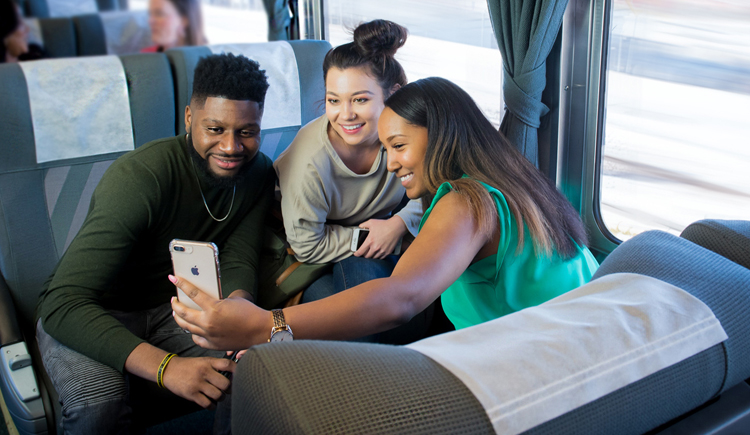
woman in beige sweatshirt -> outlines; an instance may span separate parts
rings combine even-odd
[[[309,263],[335,263],[333,273],[320,278],[305,291],[302,302],[317,300],[369,280],[389,276],[398,258],[392,254],[406,233],[416,234],[423,208],[419,202],[407,200],[400,179],[386,170],[386,153],[378,137],[377,124],[386,98],[406,83],[405,73],[394,55],[406,40],[407,30],[397,24],[381,19],[359,25],[355,30],[353,42],[332,49],[326,56],[323,67],[326,87],[326,114],[304,126],[289,147],[274,163],[282,195],[281,204],[287,238],[298,260]],[[369,228],[369,236],[355,253],[350,249],[354,228]]]

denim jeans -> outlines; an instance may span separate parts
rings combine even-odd
[[[399,257],[391,255],[383,259],[370,259],[352,256],[340,261],[333,266],[332,272],[319,278],[304,291],[301,302],[306,303],[324,298],[374,279],[389,277],[394,269]],[[433,305],[431,305],[422,312],[418,314],[407,323],[391,330],[359,338],[350,341],[383,343],[388,344],[407,344],[425,337],[427,333],[432,319]]]
[[[135,427],[134,420],[155,420],[151,418],[133,418],[133,405],[130,401],[131,383],[135,381],[144,382],[139,378],[119,371],[72,350],[60,343],[45,332],[39,319],[37,323],[37,339],[44,366],[58,394],[62,408],[62,428],[64,434],[124,434],[144,428]],[[128,313],[111,311],[110,313],[133,333],[156,347],[183,357],[210,356],[220,358],[225,356],[224,352],[203,349],[193,342],[190,334],[186,334],[174,321],[170,304],[164,304],[152,309]],[[230,433],[229,410],[230,398],[226,397],[217,407],[214,433]],[[191,403],[171,394],[165,399],[180,402],[176,405],[184,409],[191,407]],[[163,414],[164,406],[146,411]]]

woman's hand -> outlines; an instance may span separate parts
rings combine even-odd
[[[399,241],[407,231],[406,225],[402,219],[396,215],[386,220],[371,219],[360,224],[360,228],[370,229],[368,236],[362,245],[353,255],[366,258],[371,258],[382,259],[391,254],[394,250]]]
[[[175,320],[180,327],[193,334],[193,342],[207,349],[228,350],[246,349],[253,345],[266,341],[272,328],[272,320],[269,312],[258,307],[244,297],[247,293],[241,290],[236,290],[227,299],[217,300],[204,293],[187,281],[170,275],[170,280],[199,306],[202,311],[189,308],[180,302],[176,298],[172,298],[172,306]]]

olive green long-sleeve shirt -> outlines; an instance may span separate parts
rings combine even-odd
[[[219,248],[222,291],[226,296],[236,289],[244,289],[256,297],[258,281],[256,271],[262,240],[262,225],[273,194],[275,176],[270,159],[259,153],[251,162],[246,177],[236,186],[236,193],[229,217],[223,222],[215,222],[206,211],[197,180],[199,179],[206,202],[215,216],[223,217],[230,208],[234,191],[207,186],[204,175],[197,175],[189,153],[185,135],[151,142],[117,159],[105,173],[93,194],[88,214],[79,232],[60,261],[51,279],[41,295],[38,310],[45,331],[69,348],[122,371],[127,357],[143,340],[133,334],[109,314],[109,310],[132,311],[149,309],[169,301],[177,292],[166,276],[173,272],[168,244],[174,238],[214,242]]]

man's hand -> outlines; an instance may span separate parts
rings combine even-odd
[[[249,293],[241,290],[235,290],[228,298],[221,300],[214,299],[202,292],[187,281],[170,275],[170,280],[198,305],[203,311],[191,309],[179,302],[176,298],[172,298],[172,306],[175,320],[180,327],[193,334],[193,341],[200,346],[208,349],[227,350],[235,350],[246,349],[253,345],[266,341],[272,328],[272,320],[269,312],[258,307],[248,300]]]
[[[224,394],[228,392],[231,383],[228,378],[219,373],[219,371],[234,372],[236,363],[229,359],[205,357],[195,358],[185,358],[175,357],[170,360],[163,374],[164,386],[175,394],[186,399],[194,402],[204,408],[213,408],[217,402],[224,398]]]
[[[163,373],[164,386],[173,393],[206,408],[212,407],[217,401],[221,400],[230,387],[230,381],[218,371],[234,372],[236,363],[229,359],[205,357],[195,358],[183,358],[175,356],[168,363]],[[168,352],[144,342],[139,344],[130,354],[125,363],[125,371],[151,381],[156,382],[158,369]]]
[[[370,230],[369,234],[362,245],[353,255],[360,257],[382,259],[391,254],[394,250],[398,242],[408,230],[403,220],[398,216],[394,216],[386,220],[371,219],[360,224],[360,228],[365,228]]]

